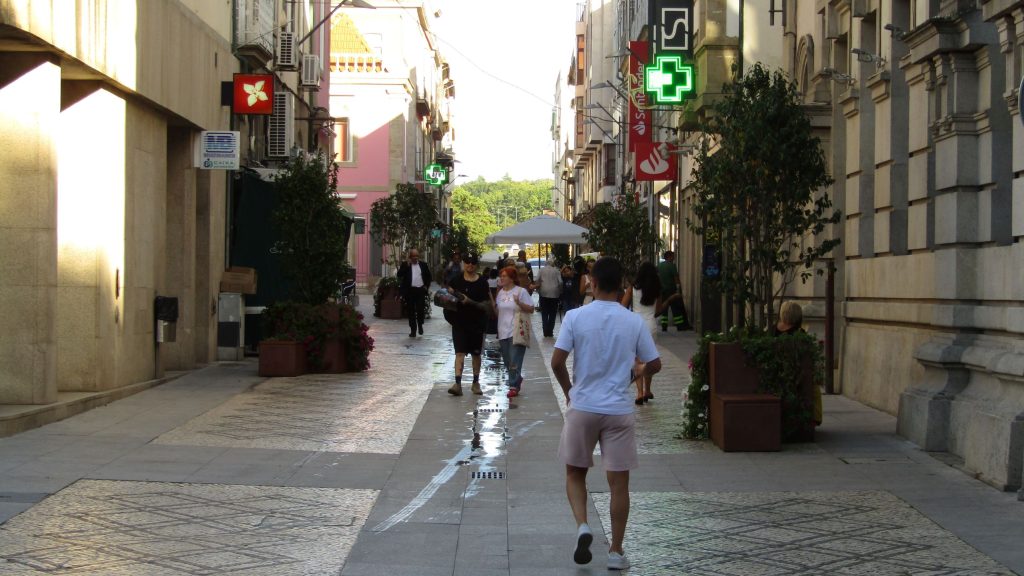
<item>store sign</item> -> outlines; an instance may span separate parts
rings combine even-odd
[[[632,41],[628,43],[629,49],[629,122],[628,151],[635,151],[637,143],[645,143],[650,144],[652,140],[652,125],[651,112],[648,108],[647,95],[644,89],[644,68],[648,61],[649,42],[644,41]]]
[[[234,74],[233,99],[232,111],[236,114],[271,115],[273,110],[274,75],[268,74]]]
[[[693,0],[649,0],[649,15],[654,43],[653,50],[654,56],[661,55],[671,55],[682,56],[686,62],[693,62]]]
[[[424,180],[428,183],[436,186],[440,186],[444,184],[448,181],[448,170],[439,164],[430,164],[424,170]]]
[[[240,131],[204,131],[200,133],[196,152],[195,167],[202,169],[209,169],[238,170],[240,155]]]
[[[672,144],[665,142],[651,142],[637,145],[635,153],[636,181],[663,181],[675,179],[677,170],[676,156],[672,153],[675,148]]]
[[[645,89],[651,96],[654,102],[661,104],[681,104],[685,98],[691,96],[694,90],[694,70],[692,65],[684,63],[682,57],[676,56],[658,55],[653,64],[645,68]]]

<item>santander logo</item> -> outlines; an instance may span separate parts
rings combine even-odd
[[[669,169],[670,164],[666,158],[667,151],[663,145],[653,147],[650,152],[647,158],[641,162],[640,169],[647,174],[658,175],[665,172]]]

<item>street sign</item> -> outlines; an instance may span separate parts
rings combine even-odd
[[[645,67],[645,89],[657,104],[680,104],[694,91],[694,70],[692,64],[686,64],[681,56],[657,55],[653,64]]]
[[[424,180],[428,183],[437,186],[444,185],[448,180],[448,170],[440,164],[430,164],[424,170]]]

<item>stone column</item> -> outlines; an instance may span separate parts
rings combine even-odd
[[[0,145],[4,158],[0,165],[0,317],[4,320],[0,334],[0,404],[43,404],[56,402],[57,396],[55,331],[57,258],[56,240],[57,172],[56,136],[60,117],[60,67],[49,61],[47,56],[33,53],[9,54],[0,54]]]

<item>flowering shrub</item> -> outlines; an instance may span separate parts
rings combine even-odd
[[[374,348],[374,339],[368,335],[368,326],[363,322],[364,316],[349,304],[339,304],[339,320],[335,331],[345,350],[346,358],[349,367],[356,370],[365,370],[370,367],[369,354]]]

